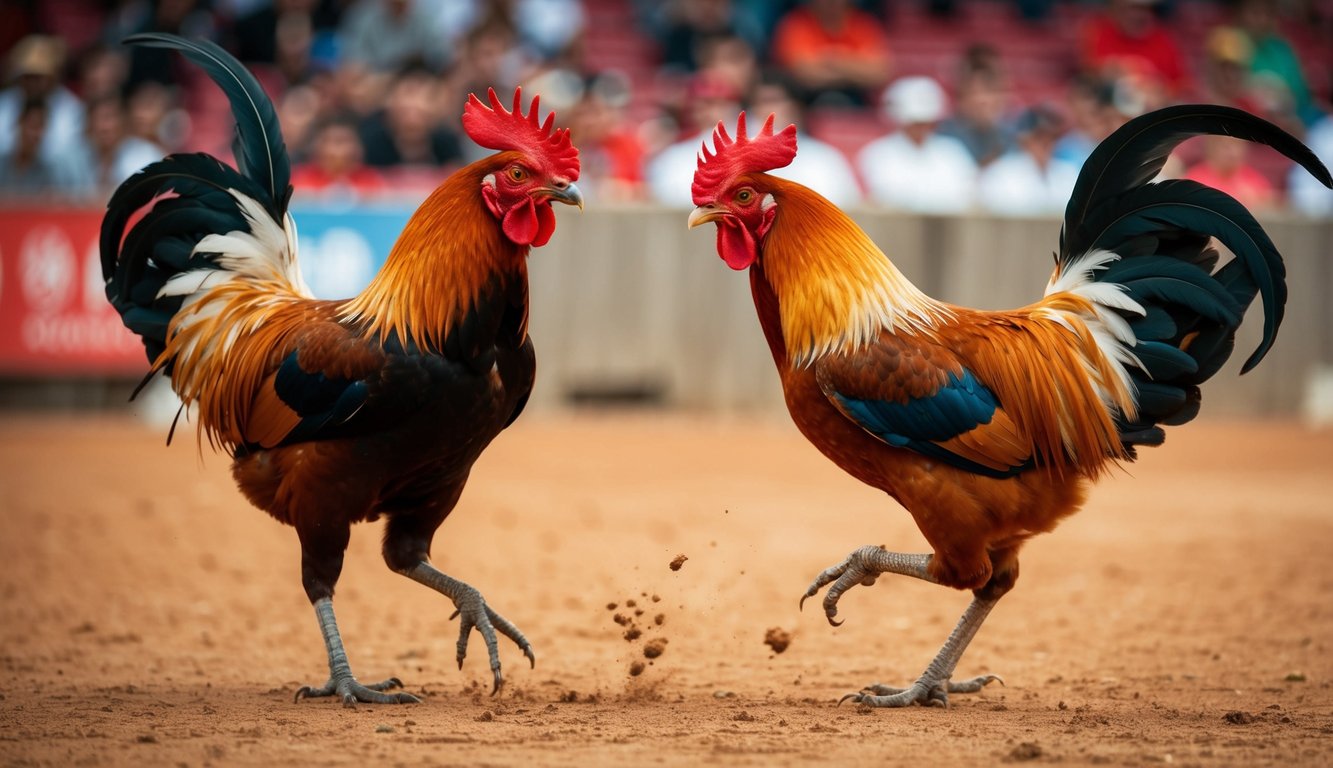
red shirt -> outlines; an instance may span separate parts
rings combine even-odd
[[[337,176],[332,176],[318,166],[308,163],[297,166],[293,171],[291,181],[297,193],[309,193],[313,194],[336,191],[340,188],[350,189],[362,194],[380,192],[384,186],[384,178],[374,169],[367,166],[360,166],[349,173]]]
[[[1230,195],[1247,207],[1256,208],[1270,207],[1275,203],[1276,192],[1271,182],[1260,172],[1249,166],[1240,166],[1233,174],[1223,176],[1205,163],[1200,163],[1188,169],[1185,178],[1207,185]]]
[[[1126,74],[1147,74],[1161,80],[1172,94],[1179,94],[1188,89],[1189,74],[1176,41],[1161,25],[1153,24],[1144,36],[1135,38],[1125,34],[1121,28],[1105,16],[1092,19],[1085,30],[1083,47],[1086,65],[1099,73],[1109,68],[1120,70]]]
[[[797,7],[780,20],[774,34],[772,55],[778,64],[787,67],[806,61],[822,58],[830,53],[852,58],[879,58],[888,54],[888,43],[878,20],[870,14],[854,9],[849,9],[841,29],[832,31],[825,29],[805,7]]]

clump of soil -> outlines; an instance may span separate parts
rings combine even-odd
[[[1023,762],[1034,760],[1039,758],[1043,755],[1043,751],[1039,744],[1031,742],[1023,742],[1013,748],[1006,757],[1006,761]]]
[[[1223,719],[1228,723],[1235,725],[1244,725],[1253,723],[1257,720],[1254,715],[1250,713],[1242,711],[1232,711],[1225,714]]]
[[[673,571],[679,571],[683,565],[689,558],[683,554],[678,554],[669,564],[670,569]]]
[[[639,600],[631,598],[620,602],[607,602],[607,609],[613,611],[622,604],[626,610],[613,613],[612,621],[623,629],[622,636],[626,642],[635,643],[644,637],[646,631],[664,625],[666,618],[666,613],[657,613],[653,615],[650,624],[645,610],[639,606]],[[658,637],[648,641],[643,648],[643,657],[650,661],[635,659],[628,668],[628,676],[635,677],[641,675],[652,662],[664,652],[668,640],[664,637]],[[661,602],[661,596],[644,592],[642,597],[653,602]]]
[[[646,642],[643,651],[644,658],[654,659],[662,655],[668,642],[667,638],[658,637]]]
[[[789,647],[791,640],[791,635],[785,630],[779,627],[772,627],[767,630],[764,639],[764,643],[770,647],[775,654],[781,654]]]

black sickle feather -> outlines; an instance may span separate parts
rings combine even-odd
[[[123,43],[176,50],[203,69],[228,97],[237,126],[238,138],[236,160],[241,173],[257,182],[268,198],[259,198],[281,222],[291,195],[291,166],[273,104],[254,76],[232,56],[214,43],[207,41],[192,41],[173,35],[158,33],[142,33],[126,37]]]
[[[1171,152],[1184,140],[1201,135],[1226,135],[1270,146],[1304,167],[1326,186],[1333,187],[1333,177],[1314,153],[1294,137],[1271,123],[1239,109],[1213,105],[1180,105],[1155,111],[1131,120],[1098,145],[1083,166],[1066,209],[1059,259],[1062,264],[1083,253],[1092,245],[1083,223],[1107,200],[1147,183],[1158,175]]]

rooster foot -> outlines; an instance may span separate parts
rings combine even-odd
[[[294,701],[298,701],[302,698],[316,698],[337,695],[341,697],[345,707],[355,707],[356,703],[396,704],[421,702],[416,696],[405,692],[390,694],[382,692],[402,687],[402,682],[395,677],[369,685],[361,685],[350,675],[337,678],[332,678],[319,688],[304,686],[296,691]]]
[[[860,692],[846,695],[839,701],[839,705],[849,700],[872,707],[880,708],[903,707],[917,704],[925,706],[948,707],[948,694],[955,693],[974,693],[979,691],[991,682],[999,682],[1004,685],[1003,679],[995,675],[985,675],[962,681],[932,681],[922,678],[906,689],[875,684],[864,687]]]
[[[933,582],[926,569],[930,559],[930,555],[918,555],[890,552],[879,546],[864,546],[854,551],[840,563],[824,570],[816,578],[801,599],[801,605],[825,586],[831,584],[822,602],[826,618],[832,626],[839,626],[842,622],[836,620],[838,601],[845,592],[855,585],[872,586],[881,573],[893,573],[911,576]]]
[[[515,643],[529,660],[531,665],[535,668],[535,656],[531,644],[516,626],[488,606],[479,591],[464,584],[455,600],[456,609],[449,619],[460,618],[460,633],[457,645],[457,660],[460,670],[463,666],[472,629],[476,629],[487,646],[493,678],[492,696],[497,694],[503,684],[497,637],[497,631]]]

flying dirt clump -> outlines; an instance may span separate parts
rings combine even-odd
[[[679,571],[683,565],[689,558],[683,554],[678,554],[669,564],[670,569],[673,571]]]
[[[668,642],[667,638],[658,637],[646,642],[643,651],[644,658],[654,659],[662,655]]]
[[[639,607],[639,601],[633,598],[618,602],[607,602],[607,610],[612,611],[611,620],[622,630],[622,636],[626,642],[635,643],[644,637],[646,631],[655,630],[660,632],[660,628],[666,621],[666,613],[657,613],[650,619],[643,608]],[[666,637],[657,637],[645,643],[642,653],[647,662],[640,659],[633,660],[627,670],[629,677],[636,677],[642,674],[664,651],[668,641]],[[661,602],[660,596],[644,592],[642,597],[653,602]],[[622,606],[627,610],[618,612],[616,608]]]
[[[785,630],[779,627],[771,627],[766,632],[764,639],[764,643],[770,647],[775,654],[781,654],[789,647],[791,640],[791,635]]]

